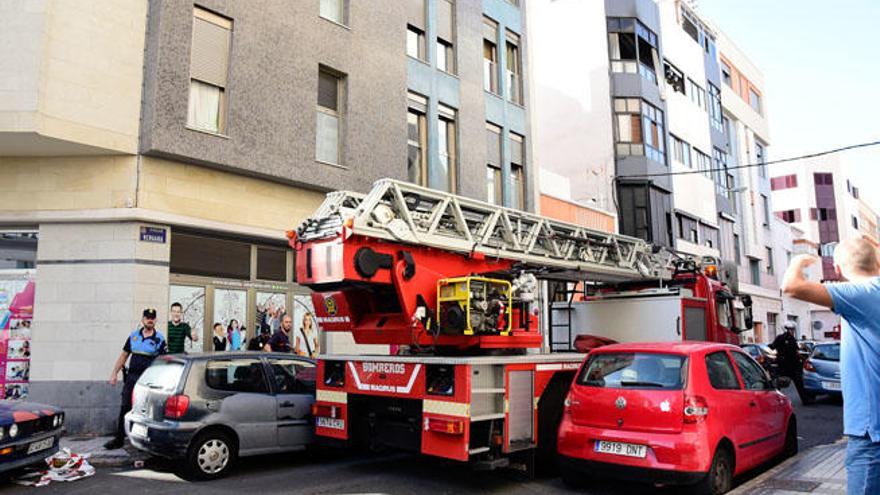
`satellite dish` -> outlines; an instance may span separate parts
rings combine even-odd
[[[823,327],[823,322],[819,320],[816,320],[812,322],[812,328],[817,331],[822,329]]]

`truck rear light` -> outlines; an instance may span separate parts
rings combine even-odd
[[[321,404],[313,403],[311,407],[312,417],[325,417],[335,419],[341,418],[341,412],[339,407],[325,404]]]
[[[816,369],[812,362],[809,359],[805,361],[803,366],[804,370],[812,372],[816,372]]]
[[[449,434],[460,435],[464,433],[464,423],[460,420],[453,420],[434,418],[429,418],[427,421],[427,429],[430,431]]]
[[[179,419],[185,414],[188,409],[190,401],[189,396],[180,394],[182,395],[175,395],[171,396],[166,400],[164,414],[165,418],[172,419]]]
[[[324,361],[323,382],[325,386],[342,388],[345,383],[345,361]]]
[[[706,399],[700,396],[686,396],[684,403],[684,423],[697,423],[703,421],[709,412],[709,407]]]

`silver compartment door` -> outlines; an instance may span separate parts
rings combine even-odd
[[[534,414],[534,371],[510,371],[508,378],[509,382],[508,407],[508,435],[510,450],[532,447]]]

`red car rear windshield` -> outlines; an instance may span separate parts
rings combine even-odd
[[[687,358],[682,355],[650,353],[599,353],[590,357],[577,380],[577,384],[591,387],[670,390],[679,390],[683,388],[687,371]]]

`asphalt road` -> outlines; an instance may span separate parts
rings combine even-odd
[[[94,495],[100,493],[128,495],[177,493],[198,494],[250,493],[262,495],[271,493],[348,494],[382,493],[391,494],[472,494],[495,493],[525,494],[538,493],[577,493],[565,487],[559,478],[547,478],[528,481],[509,471],[476,472],[461,464],[408,454],[356,455],[350,454],[325,462],[311,461],[305,453],[290,454],[244,459],[228,478],[211,482],[193,483],[182,480],[173,474],[173,466],[166,462],[150,461],[145,468],[100,468],[94,477],[70,483],[57,483],[41,488],[26,488],[10,484],[0,485],[0,493],[22,493],[37,490],[42,494],[71,494]],[[801,448],[833,442],[842,435],[842,412],[840,402],[827,399],[808,407],[802,406],[792,391],[788,391],[793,398],[798,416]],[[581,493],[598,494],[624,493],[628,495],[680,493],[673,488],[663,489],[632,483],[604,482],[591,485]],[[744,481],[773,466],[767,466],[752,473]]]

